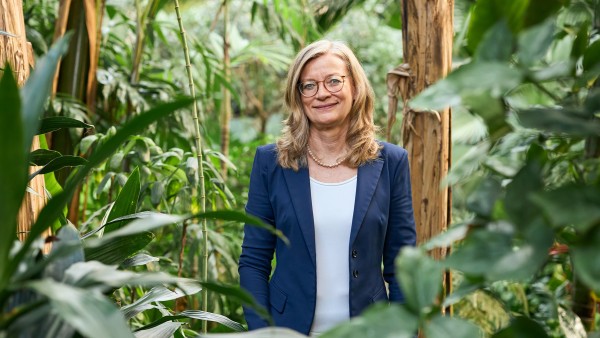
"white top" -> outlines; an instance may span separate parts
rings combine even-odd
[[[316,257],[317,295],[315,313],[310,336],[316,336],[337,324],[349,318],[349,243],[355,200],[357,175],[345,181],[337,183],[322,183],[310,177],[310,184],[315,233]]]

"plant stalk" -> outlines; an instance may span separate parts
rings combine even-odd
[[[198,104],[194,103],[192,111],[193,111],[194,131],[196,149],[199,175],[199,190],[198,192],[201,212],[206,212],[206,198],[204,181],[202,151],[202,142],[200,132],[200,125]],[[195,87],[191,69],[191,65],[186,34],[181,17],[179,2],[178,0],[174,0],[175,10],[179,27],[185,58],[190,96],[195,100]],[[204,218],[202,222],[203,248],[203,262],[204,264],[201,279],[205,283],[208,279],[208,245],[207,222]],[[202,310],[207,312],[207,302],[208,304],[207,290],[205,290],[202,296]],[[202,321],[202,333],[207,334],[207,321]],[[185,224],[183,231],[187,231]],[[186,237],[182,236],[182,239]]]

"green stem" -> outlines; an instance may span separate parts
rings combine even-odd
[[[200,125],[198,104],[193,104],[193,114],[195,141],[196,146],[199,177],[199,197],[201,213],[206,211],[206,199],[204,179],[202,153],[202,144],[200,132]],[[195,88],[191,69],[191,65],[187,40],[186,33],[182,22],[179,4],[179,0],[174,0],[176,16],[178,21],[185,58],[190,96],[195,100]],[[208,279],[208,245],[207,222],[204,218],[202,222],[203,248],[204,267],[203,268],[201,279],[205,283]],[[206,289],[202,296],[202,310],[206,312],[208,300]],[[206,335],[207,329],[207,321],[202,321],[202,333]]]

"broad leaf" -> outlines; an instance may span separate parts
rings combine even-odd
[[[593,289],[596,293],[600,293],[600,260],[596,258],[600,256],[600,225],[596,224],[595,228],[582,236],[580,241],[571,245],[570,249],[572,253],[573,269],[575,274],[580,278],[583,283]]]
[[[530,66],[537,62],[539,62],[547,52],[553,41],[556,28],[555,21],[554,19],[548,19],[548,20],[521,33],[518,38],[518,57],[520,62],[526,66]]]
[[[27,283],[26,286],[45,296],[49,299],[55,314],[80,332],[83,336],[94,338],[103,338],[107,337],[120,338],[129,338],[133,336],[122,315],[119,310],[115,307],[114,303],[100,293],[78,288],[63,284],[48,279]]]
[[[509,326],[501,330],[492,336],[492,338],[544,338],[549,337],[543,327],[539,324],[533,320],[522,316],[516,318],[511,322]]]
[[[64,128],[92,128],[94,126],[75,119],[63,116],[55,116],[42,119],[38,134],[43,134],[55,131]]]
[[[154,257],[146,254],[138,254],[134,256],[127,259],[121,263],[120,268],[121,268],[125,269],[130,267],[137,266],[145,265],[152,262],[156,262],[160,260],[158,257]]]
[[[481,331],[477,326],[465,320],[454,317],[448,317],[440,315],[436,315],[435,317],[425,324],[423,329],[424,335],[428,338],[446,338],[450,336],[455,337],[481,337]]]
[[[178,322],[165,322],[158,326],[148,329],[140,330],[135,332],[135,338],[171,338],[174,334],[184,323]]]
[[[500,20],[505,19],[511,31],[515,34],[519,32],[523,26],[523,19],[530,0],[511,1],[499,0],[480,0],[477,1],[471,14],[467,36],[468,48],[472,51],[477,50],[479,44],[482,40],[485,33]]]
[[[130,319],[139,313],[151,308],[150,304],[156,302],[160,302],[174,300],[195,292],[185,292],[179,289],[170,289],[163,286],[156,286],[149,291],[133,303],[122,307],[121,310],[123,312],[126,319]],[[189,290],[192,291],[200,291],[199,289],[197,290]]]
[[[91,261],[87,262],[81,262],[73,264],[65,273],[65,282],[79,287],[86,288],[96,287],[103,291],[113,288],[117,288],[126,285],[153,286],[167,284],[177,285],[186,294],[193,294],[199,292],[201,289],[198,282],[192,279],[176,277],[162,272],[148,273],[137,273],[125,270],[118,270],[116,266],[106,265],[96,261]]]
[[[506,20],[502,19],[497,22],[484,34],[483,39],[477,48],[474,59],[480,61],[509,61],[512,54],[514,41],[513,36],[507,24]]]
[[[304,338],[308,337],[295,331],[287,328],[277,327],[267,327],[256,330],[240,333],[218,333],[202,335],[203,338],[267,338]]]
[[[481,180],[475,190],[467,197],[467,209],[475,213],[479,216],[487,219],[491,219],[492,213],[495,205],[502,192],[501,182],[493,177],[487,177]]]
[[[177,314],[169,316],[165,316],[139,329],[139,331],[145,331],[156,326],[172,320],[180,319],[184,319],[188,318],[215,322],[223,325],[233,330],[240,332],[247,330],[240,324],[230,319],[225,316],[209,312],[206,312],[198,310],[187,310]]]
[[[213,291],[231,298],[239,301],[246,306],[257,312],[261,317],[272,323],[272,319],[269,313],[262,306],[258,304],[250,294],[238,286],[226,285],[217,283],[207,282],[202,282],[201,285],[207,290]]]
[[[577,231],[584,233],[600,222],[600,189],[593,186],[587,186],[576,184],[570,184],[551,191],[544,191],[531,196],[531,200],[541,208],[547,217],[548,221],[557,226],[564,226],[573,225]]]
[[[422,244],[422,248],[428,251],[437,248],[446,248],[450,247],[457,241],[464,239],[469,229],[469,226],[465,224],[461,224],[459,225],[455,225],[451,227],[446,231],[437,235],[429,240],[427,243]]]
[[[535,159],[531,159],[513,178],[511,183],[506,188],[506,194],[504,200],[505,209],[513,222],[518,225],[526,226],[533,219],[537,217],[539,213],[529,200],[530,196],[542,190],[543,186],[542,177],[542,163]],[[531,149],[536,148],[532,145]]]
[[[26,153],[22,151],[24,146],[24,127],[21,118],[21,102],[17,85],[12,69],[7,65],[0,81],[0,131],[0,158],[11,162],[7,165],[0,165],[0,186],[3,190],[0,194],[0,216],[4,220],[0,230],[0,290],[11,274],[7,269],[10,248],[16,239],[17,219],[18,211],[22,201],[27,183],[27,170],[28,166]]]
[[[61,156],[62,156],[60,152],[52,150],[44,149],[36,149],[30,153],[29,160],[32,165],[39,166],[44,166],[53,160]]]
[[[421,249],[410,247],[404,247],[396,261],[396,275],[398,279],[405,297],[406,306],[416,315],[421,316],[433,305],[441,289],[442,277],[443,270],[440,264],[431,258]]]
[[[85,241],[85,256],[87,261],[95,260],[110,265],[117,264],[122,264],[126,259],[145,247],[154,239],[154,235],[150,232],[143,232],[134,235],[119,237],[104,241],[98,246],[88,246],[88,241]]]
[[[473,62],[459,68],[451,73],[445,78],[428,87],[410,102],[411,107],[419,109],[431,109],[438,110],[446,107],[460,104],[463,97],[473,97],[479,95],[487,95],[493,98],[500,98],[509,90],[515,87],[521,83],[522,75],[520,71],[512,67],[508,63],[492,62]]]
[[[24,149],[21,150],[29,154],[33,137],[38,133],[40,122],[40,117],[42,116],[46,102],[50,93],[58,62],[67,51],[68,45],[73,32],[68,32],[56,42],[45,56],[37,61],[36,67],[32,72],[29,77],[21,92],[21,96],[23,104],[23,113],[22,118],[24,129],[23,141]]]
[[[86,257],[90,260],[97,260],[107,264],[121,264],[124,260],[145,247],[154,237],[153,233],[145,232],[117,238],[105,242],[100,246],[86,248]],[[109,222],[126,215],[134,214],[136,210],[140,192],[140,177],[139,170],[137,167],[132,173],[120,192],[113,206],[110,210],[107,220]],[[127,221],[115,221],[117,222],[107,223],[104,228],[104,233],[109,233],[124,226]]]
[[[569,108],[549,108],[534,108],[518,111],[518,117],[520,122],[524,127],[537,129],[539,130],[575,136],[595,136],[600,135],[600,120],[592,116],[587,112],[579,109]]]
[[[58,258],[52,261],[46,268],[44,272],[44,277],[49,277],[57,281],[62,281],[66,270],[75,263],[84,261],[84,254],[81,241],[79,238],[79,233],[75,227],[70,223],[60,228],[57,234],[57,239],[53,244],[51,252],[51,255],[56,253],[64,247],[69,247],[73,246],[76,247],[68,251],[74,250],[69,254]]]
[[[360,316],[354,318],[335,327],[320,336],[324,338],[409,338],[414,337],[418,327],[418,317],[409,311],[403,306],[396,304],[386,305],[388,304],[376,304],[367,310]]]
[[[87,162],[87,160],[78,156],[65,155],[54,158],[50,161],[40,169],[33,173],[29,175],[29,180],[33,179],[36,176],[40,174],[45,174],[53,172],[61,169],[67,167],[73,167],[85,165]]]

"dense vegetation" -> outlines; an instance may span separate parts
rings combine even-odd
[[[242,222],[261,223],[242,214],[254,147],[275,140],[283,117],[282,93],[287,65],[299,47],[323,36],[348,41],[363,63],[377,93],[376,121],[384,127],[387,103],[386,72],[402,62],[400,6],[394,1],[186,1],[179,7],[170,1],[108,1],[98,9],[103,15],[94,100],[78,91],[63,90],[83,85],[61,74],[57,93],[47,102],[58,61],[65,54],[60,70],[81,67],[67,57],[82,50],[78,31],[52,42],[59,15],[57,3],[40,0],[23,1],[27,33],[38,56],[35,69],[24,88],[18,89],[11,72],[5,68],[0,83],[0,156],[11,164],[0,167],[0,211],[3,221],[0,230],[0,337],[81,336],[99,337],[161,336],[195,337],[206,321],[210,332],[244,331],[241,304],[253,301],[236,287]],[[446,181],[453,189],[453,226],[445,233],[418,247],[404,250],[397,260],[398,274],[407,297],[405,305],[379,306],[327,333],[324,337],[412,337],[418,327],[429,337],[574,337],[597,336],[596,296],[600,291],[600,154],[600,5],[598,0],[455,1],[455,70],[412,101],[412,106],[434,109],[453,106],[453,167]],[[16,241],[16,217],[23,195],[45,193],[51,197],[23,243]],[[44,175],[47,192],[27,190],[29,165],[44,167],[35,175]],[[452,255],[436,263],[427,256],[427,249],[452,246]],[[442,271],[452,269],[454,293],[441,296]],[[194,109],[200,117],[201,152],[196,142]],[[33,135],[41,135],[42,149],[30,152]],[[194,82],[197,99],[189,99],[189,78]],[[52,252],[42,256],[44,241],[53,241]],[[47,240],[40,235],[49,227],[55,235]],[[187,76],[185,51],[190,55],[191,73]],[[188,48],[183,49],[181,27],[185,29]],[[77,22],[77,10],[71,9],[69,22]],[[202,295],[208,295],[206,312],[202,310]],[[392,141],[401,140],[397,125]],[[451,306],[454,316],[440,314]],[[200,285],[206,268],[208,282]],[[231,122],[223,118],[230,108]]]

